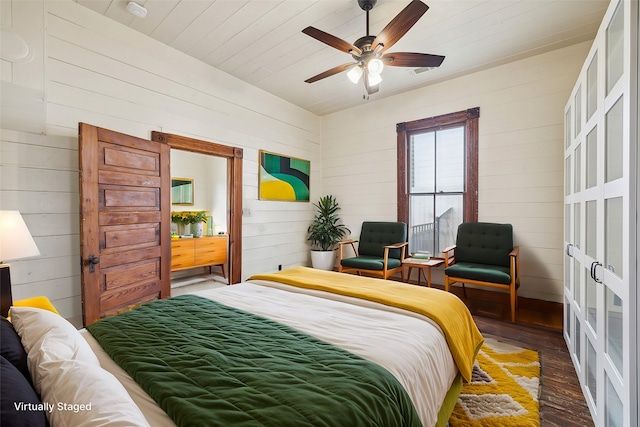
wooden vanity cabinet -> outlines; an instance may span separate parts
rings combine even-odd
[[[172,246],[171,267],[171,271],[177,271],[192,268],[219,265],[224,265],[227,261],[228,256],[227,249],[227,236],[210,236],[212,237],[188,238],[175,239],[171,241]]]

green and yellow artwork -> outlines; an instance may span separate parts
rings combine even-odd
[[[309,201],[309,191],[310,161],[285,156],[260,150],[259,155],[259,199],[264,200],[291,201]]]

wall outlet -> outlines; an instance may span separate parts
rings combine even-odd
[[[281,271],[282,269],[282,265],[280,265],[282,264],[278,265],[278,271]]]

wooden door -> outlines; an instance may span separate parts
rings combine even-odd
[[[170,296],[170,149],[168,144],[137,138],[86,124],[80,123],[79,130],[80,186],[80,212],[81,268],[83,319],[85,327],[102,317],[122,311],[138,303]]]

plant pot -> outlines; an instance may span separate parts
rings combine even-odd
[[[204,232],[204,223],[202,222],[197,222],[199,223],[195,223],[191,224],[191,233],[193,236],[198,238],[203,236]]]
[[[180,234],[179,229],[180,231],[180,225],[174,222],[171,223],[170,231],[172,235],[178,235]]]
[[[183,235],[188,235],[191,233],[190,230],[190,224],[185,224],[182,223],[178,224],[178,234],[182,236]]]
[[[335,262],[335,250],[326,251],[312,250],[311,255],[312,267],[318,269],[325,270],[329,271],[333,269]]]

